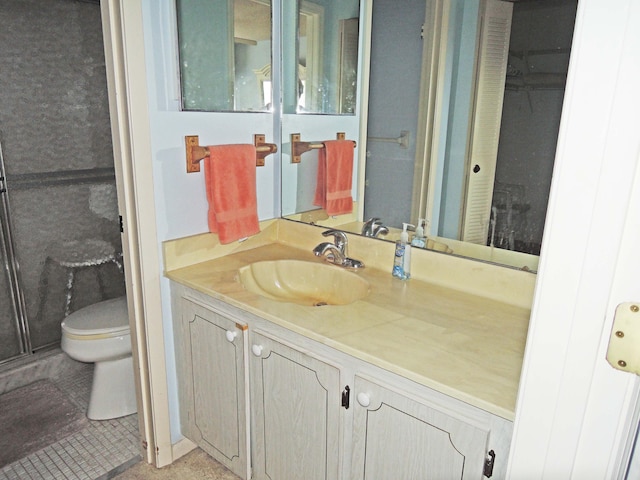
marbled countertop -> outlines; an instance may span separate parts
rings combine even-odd
[[[371,290],[369,296],[348,305],[312,307],[274,301],[246,291],[238,279],[238,269],[253,262],[286,258],[320,262],[311,252],[279,243],[271,243],[165,272],[170,279],[324,344],[509,420],[513,420],[517,393],[530,313],[528,309],[416,279],[404,281],[393,278],[389,272],[367,267],[357,273],[370,283]]]

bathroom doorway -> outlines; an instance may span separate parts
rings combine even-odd
[[[81,250],[101,245],[112,251],[117,260],[121,251],[99,1],[81,0],[22,0],[0,3],[0,17],[3,27],[0,32],[0,219],[1,238],[0,251],[5,272],[0,279],[0,365],[60,344],[60,322],[66,313],[104,299],[124,295],[124,277],[118,262],[87,261],[81,268],[71,269],[60,253],[77,259]]]
[[[0,426],[0,437],[14,447],[19,455],[0,459],[0,479],[22,476],[25,468],[38,470],[28,476],[35,480],[70,475],[86,479],[103,478],[132,461],[140,460],[140,433],[136,414],[102,422],[85,418],[92,384],[93,364],[74,361],[60,350],[61,323],[66,314],[100,301],[125,295],[125,289],[108,98],[100,0],[14,0],[0,2],[0,209],[0,259],[5,269],[0,275],[0,399],[4,416]],[[37,419],[38,437],[14,428],[22,418]],[[58,413],[62,404],[71,415]],[[68,417],[79,419],[69,424]]]

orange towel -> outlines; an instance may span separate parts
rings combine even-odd
[[[220,145],[207,147],[211,155],[203,159],[205,166],[205,178],[207,199],[209,203],[208,222],[210,232],[217,233],[222,244],[226,244],[242,238],[260,233],[257,211],[256,178],[256,150],[254,145]]]
[[[354,143],[348,140],[323,141],[324,147],[318,152],[318,170],[314,204],[325,209],[327,214],[331,216],[352,213],[353,205],[353,200],[351,196],[354,153]]]

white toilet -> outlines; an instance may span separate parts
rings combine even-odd
[[[120,297],[91,305],[74,312],[64,319],[61,326],[62,330],[61,348],[70,358],[87,363],[95,363],[92,387],[87,417],[94,420],[102,420],[116,418],[137,412],[133,371],[131,341],[126,297]]]

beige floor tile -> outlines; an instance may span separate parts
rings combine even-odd
[[[183,480],[239,480],[239,478],[228,470],[222,465],[200,449],[196,449],[191,452],[170,465],[159,469],[145,462],[140,462],[114,478],[114,480],[174,480],[178,479]]]

